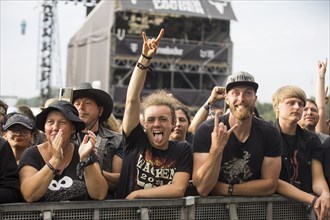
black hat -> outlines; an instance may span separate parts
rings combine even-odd
[[[112,112],[113,108],[113,101],[110,95],[106,92],[102,90],[98,89],[94,89],[90,83],[86,82],[85,82],[76,87],[73,91],[73,95],[72,104],[77,99],[81,97],[89,97],[94,99],[98,105],[99,105],[103,106],[104,110],[102,114],[99,119],[100,123],[108,119]]]
[[[36,116],[36,124],[37,128],[43,131],[44,131],[44,127],[48,113],[54,110],[57,110],[63,113],[65,117],[71,121],[75,127],[76,131],[80,131],[84,129],[85,127],[85,123],[79,118],[79,114],[76,108],[70,103],[66,101],[60,100],[61,101],[56,101],[52,102],[49,106]]]
[[[33,130],[35,128],[35,124],[33,120],[28,116],[20,113],[13,113],[6,121],[6,122],[3,127],[3,130],[6,130],[13,125],[18,124],[19,124],[25,127],[30,130]]]
[[[240,71],[240,72],[230,75],[227,79],[226,90],[227,94],[229,90],[236,86],[243,85],[252,87],[257,93],[258,85],[255,81],[253,76],[250,74],[246,72]]]

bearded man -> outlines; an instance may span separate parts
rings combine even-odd
[[[193,174],[193,182],[201,196],[216,195],[260,196],[269,196],[275,193],[280,172],[281,166],[281,137],[279,132],[274,125],[256,117],[253,114],[257,98],[256,94],[258,86],[252,75],[246,72],[239,72],[228,77],[226,87],[225,100],[230,109],[230,113],[220,116],[217,113],[215,119],[206,120],[197,130],[194,137],[193,146],[193,157],[194,161]]]

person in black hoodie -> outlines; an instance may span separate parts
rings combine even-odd
[[[4,203],[19,202],[21,201],[21,194],[19,190],[18,170],[17,167],[16,161],[12,150],[8,142],[4,139],[0,137],[0,153],[1,157],[0,162],[0,203]]]

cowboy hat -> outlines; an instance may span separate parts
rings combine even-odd
[[[98,105],[102,105],[104,109],[102,114],[99,119],[100,123],[108,119],[112,112],[113,108],[113,101],[110,95],[106,92],[102,90],[93,88],[91,84],[87,82],[83,82],[85,83],[82,83],[73,90],[73,96],[72,103],[74,103],[76,99],[80,98],[81,97],[89,97],[94,99]]]

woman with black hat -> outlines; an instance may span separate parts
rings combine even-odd
[[[48,141],[39,145],[34,146],[27,149],[22,156],[19,166],[20,188],[24,198],[27,202],[44,201],[84,200],[91,199],[101,200],[105,198],[108,188],[106,180],[103,176],[98,162],[93,150],[96,140],[95,134],[89,130],[80,146],[75,146],[71,139],[79,131],[85,128],[84,122],[79,119],[77,110],[73,105],[65,101],[56,101],[36,116],[36,124],[37,128],[45,132]]]

